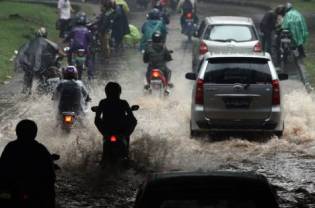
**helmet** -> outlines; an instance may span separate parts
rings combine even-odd
[[[77,16],[76,23],[79,25],[85,25],[87,22],[87,17],[86,13],[82,12],[78,13]]]
[[[293,7],[292,3],[288,2],[286,4],[286,11],[288,11],[293,8]]]
[[[121,91],[121,87],[118,83],[114,82],[109,82],[105,87],[105,93],[108,98],[113,99],[118,99],[120,97]]]
[[[78,72],[75,66],[67,66],[67,67],[63,69],[63,78],[68,80],[75,79],[75,81],[78,77]]]
[[[160,18],[160,12],[157,8],[153,8],[148,14],[148,19],[155,20],[159,20]]]
[[[285,6],[281,4],[282,5],[278,5],[275,9],[275,13],[278,15],[280,15],[284,16],[286,10],[286,6]]]
[[[36,35],[38,37],[42,37],[47,38],[47,34],[48,36],[47,31],[45,27],[41,27],[37,30]]]
[[[153,33],[151,39],[152,37],[152,42],[155,43],[161,43],[162,41],[162,35],[160,31],[157,31]]]

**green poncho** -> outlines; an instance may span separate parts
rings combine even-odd
[[[308,37],[309,34],[307,28],[306,22],[304,18],[297,10],[293,9],[289,10],[284,17],[282,25],[282,28],[290,31],[291,34],[295,44],[297,46],[303,45],[306,41]]]
[[[129,28],[130,32],[129,34],[125,35],[123,40],[125,45],[128,45],[130,47],[134,46],[139,42],[141,38],[141,34],[137,27],[133,25],[129,24]]]

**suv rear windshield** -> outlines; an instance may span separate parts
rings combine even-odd
[[[212,25],[207,28],[204,38],[206,40],[218,41],[223,42],[229,41],[242,42],[252,41],[257,40],[257,38],[252,27],[253,26],[243,25]]]
[[[262,84],[271,83],[272,79],[271,74],[268,63],[268,60],[264,59],[250,58],[251,59],[245,58],[218,58],[216,59],[212,59],[208,60],[208,64],[204,78],[204,81],[208,83],[225,84],[233,84],[237,83],[246,84]]]

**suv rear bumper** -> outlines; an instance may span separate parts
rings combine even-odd
[[[242,120],[232,121],[234,120],[220,119],[215,119],[207,118],[204,113],[203,106],[198,106],[194,107],[196,108],[192,111],[191,122],[191,130],[196,131],[216,131],[221,132],[219,131],[252,132],[268,132],[283,131],[283,120],[280,106],[273,107],[269,117],[263,120],[246,119]]]

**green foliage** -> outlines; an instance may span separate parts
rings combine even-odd
[[[34,36],[34,32],[40,27],[46,27],[48,31],[49,38],[53,40],[57,40],[57,32],[55,29],[55,23],[57,19],[57,11],[55,8],[42,5],[23,3],[12,2],[4,1],[0,1],[0,23],[1,27],[0,34],[0,81],[6,80],[6,77],[12,75],[13,69],[13,63],[9,61],[13,54],[14,50],[18,49],[20,46]]]

